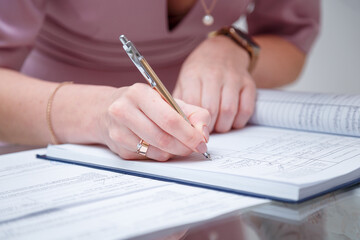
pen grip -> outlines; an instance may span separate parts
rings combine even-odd
[[[156,85],[151,87],[154,87],[155,89],[168,104],[176,111],[190,124],[191,124],[189,120],[186,116],[185,114],[168,91],[156,74],[144,58],[143,57],[140,61],[143,65],[143,66],[154,81],[155,81]]]

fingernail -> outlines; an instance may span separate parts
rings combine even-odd
[[[207,147],[205,143],[206,142],[201,142],[196,148],[196,149],[199,153],[203,153],[207,152]]]
[[[205,139],[206,143],[208,143],[209,139],[209,129],[205,124],[203,127],[203,135]]]

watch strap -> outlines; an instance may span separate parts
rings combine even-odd
[[[237,28],[233,26],[227,26],[222,28],[217,31],[211,32],[209,33],[209,37],[215,37],[213,36],[223,35],[228,37],[231,39],[238,45],[247,51],[250,57],[250,61],[249,63],[248,70],[251,74],[255,66],[259,56],[260,48],[258,44],[247,34]]]

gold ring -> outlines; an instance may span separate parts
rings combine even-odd
[[[136,153],[143,156],[146,156],[146,154],[148,150],[149,145],[148,143],[141,139],[139,143],[137,144],[137,148]]]

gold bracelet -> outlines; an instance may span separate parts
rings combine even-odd
[[[52,124],[51,117],[51,111],[54,98],[57,91],[63,86],[68,84],[72,84],[74,82],[62,82],[57,86],[50,96],[48,100],[46,111],[46,119],[49,131],[50,131],[51,139],[52,143],[54,144],[58,144],[60,143],[57,138],[54,131]]]

